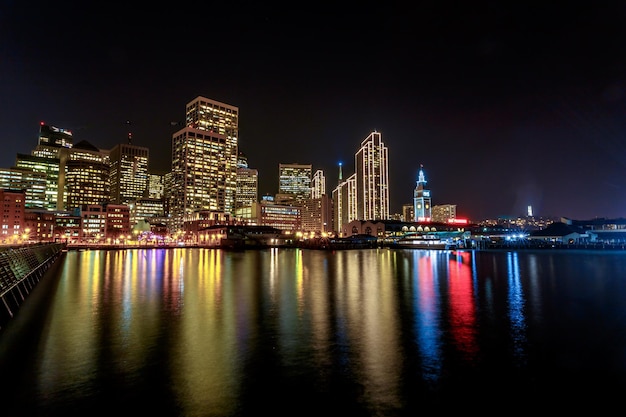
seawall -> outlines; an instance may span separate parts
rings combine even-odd
[[[39,282],[49,268],[59,257],[63,252],[65,245],[61,243],[49,243],[15,247],[0,247],[0,330],[4,327],[7,322],[12,319],[26,298]]]

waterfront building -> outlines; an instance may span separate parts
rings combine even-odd
[[[71,211],[55,211],[54,241],[58,241],[68,243],[75,243],[83,239],[84,232],[83,225],[84,224],[79,208]]]
[[[183,230],[183,217],[196,211],[205,210],[232,214],[235,208],[238,150],[238,117],[239,111],[237,107],[199,96],[186,105],[186,126],[172,135],[172,152],[171,191],[168,210],[176,230]]]
[[[291,201],[295,204],[300,204],[303,200],[311,198],[311,186],[312,164],[303,164],[293,163],[289,164],[279,163],[279,181],[278,194],[285,204]]]
[[[116,241],[128,239],[131,235],[130,214],[130,209],[128,205],[106,203],[104,207],[106,221],[105,226],[105,237],[108,243],[115,243]]]
[[[451,220],[455,220],[457,218],[456,211],[456,205],[450,204],[440,205],[432,206],[432,222],[438,222],[445,223]]]
[[[414,192],[414,221],[431,221],[432,216],[431,203],[431,197],[430,190],[425,188],[426,181],[423,169],[423,165],[421,165],[419,170],[417,183]]]
[[[26,236],[26,240],[30,242],[49,242],[53,241],[56,214],[52,211],[43,209],[26,209],[24,216],[24,232]]]
[[[130,212],[130,221],[131,227],[143,220],[147,221],[153,218],[159,218],[164,216],[164,200],[161,198],[141,198],[136,200],[135,200],[129,204]]]
[[[408,204],[404,204],[402,207],[402,213],[400,219],[400,220],[405,221],[411,221],[415,218],[414,213],[414,205],[415,204],[412,203]]]
[[[2,204],[2,212],[0,216],[0,243],[6,244],[13,243],[17,243],[24,231],[25,203],[25,190],[8,189],[0,188],[0,201]]]
[[[133,201],[144,196],[148,186],[148,174],[149,152],[148,148],[135,145],[130,144],[119,144],[112,148],[109,153],[110,171],[110,201],[115,204],[128,204]]]
[[[304,200],[301,205],[301,217],[302,231],[306,233],[321,234],[327,234],[333,232],[332,211],[332,200],[326,194],[322,194],[319,198],[312,198]]]
[[[0,168],[0,188],[9,189],[24,190],[25,194],[25,200],[24,204],[26,208],[44,208],[47,206],[46,199],[46,192],[47,178],[46,173],[34,171],[32,169],[15,167],[13,168]]]
[[[78,211],[82,229],[81,230],[81,236],[84,241],[97,243],[102,241],[105,237],[106,233],[106,211],[103,205],[99,204],[89,204],[81,207]]]
[[[361,142],[361,146],[355,155],[355,169],[357,185],[356,189],[357,193],[356,197],[357,205],[357,218],[363,220],[385,220],[389,219],[389,181],[388,150],[383,141],[381,133],[375,131],[370,133],[366,139]]]
[[[258,226],[268,226],[282,230],[286,232],[295,233],[301,230],[302,225],[301,216],[301,207],[292,205],[280,204],[268,201],[263,201],[260,203],[256,204]]]

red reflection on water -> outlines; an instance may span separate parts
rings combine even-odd
[[[466,252],[458,252],[455,259],[451,259],[448,264],[449,270],[448,274],[449,278],[450,319],[451,333],[454,340],[459,350],[472,358],[478,351],[478,346],[476,338],[476,311],[474,302],[471,267],[469,266],[470,254]]]

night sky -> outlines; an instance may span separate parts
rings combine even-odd
[[[125,142],[130,127],[134,144],[150,148],[150,168],[162,172],[170,170],[172,123],[184,121],[185,105],[199,95],[239,107],[240,150],[247,155],[250,167],[259,170],[259,195],[277,192],[279,163],[304,163],[325,171],[328,194],[337,185],[339,161],[343,163],[344,178],[354,172],[354,154],[371,131],[380,131],[389,151],[391,212],[400,213],[402,204],[411,203],[420,164],[424,169],[433,204],[457,204],[457,215],[471,220],[524,215],[531,204],[536,216],[560,216],[578,219],[626,217],[626,3],[520,2],[469,3],[462,7],[444,2],[416,2],[408,9],[376,4],[353,9],[320,4],[318,9],[301,3],[293,10],[282,10],[268,2],[250,6],[238,2],[212,3],[196,11],[187,2],[148,3],[148,9],[77,2],[33,2],[0,0],[0,167],[13,167],[17,153],[29,154],[36,145],[39,121],[73,131],[75,144],[83,139],[104,150]]]

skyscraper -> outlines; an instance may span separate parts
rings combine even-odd
[[[332,217],[333,225],[333,231],[342,237],[349,234],[342,228],[350,222],[357,219],[356,183],[357,184],[356,174],[353,174],[345,180],[343,178],[342,163],[339,163],[339,177],[337,186],[332,192],[332,207],[333,213]]]
[[[148,183],[148,168],[149,152],[148,148],[129,144],[117,144],[110,152],[110,182],[111,202],[115,204],[127,204],[144,196]]]
[[[45,192],[45,202],[44,207],[48,210],[57,210],[57,203],[59,194],[60,192],[63,197],[64,191],[63,189],[59,190],[59,177],[60,161],[59,157],[43,157],[18,153],[16,159],[16,167],[21,168],[29,169],[36,172],[43,173],[45,176],[46,181]]]
[[[430,221],[432,216],[431,211],[431,201],[430,190],[425,189],[426,182],[422,164],[419,171],[418,178],[414,192],[414,221]]]
[[[317,170],[314,174],[311,183],[311,198],[316,199],[320,198],[326,194],[326,185],[324,173],[322,170]]]
[[[312,164],[297,164],[299,163],[285,164],[281,163],[279,166],[279,194],[282,196],[287,196],[289,200],[295,203],[301,203],[303,200],[311,198],[311,184]]]
[[[239,111],[237,107],[199,96],[186,105],[186,126],[172,135],[172,185],[170,201],[170,213],[173,217],[175,230],[181,230],[184,215],[203,210],[225,213],[230,216],[234,211],[236,187],[238,148],[238,121]]]
[[[245,207],[251,207],[253,204],[258,202],[258,170],[249,168],[247,158],[240,150],[239,152],[237,170],[236,196],[235,201],[235,208],[238,209]]]
[[[59,190],[65,190],[65,199],[59,192],[58,207],[63,210],[71,210],[88,205],[101,205],[110,202],[109,152],[105,150],[101,150],[86,141],[81,141],[69,149],[65,149],[61,152],[59,176]]]
[[[360,220],[385,220],[389,219],[389,192],[388,159],[388,150],[383,142],[381,133],[373,131],[366,139],[362,141],[361,146],[355,156],[355,164],[357,187],[357,218]]]

